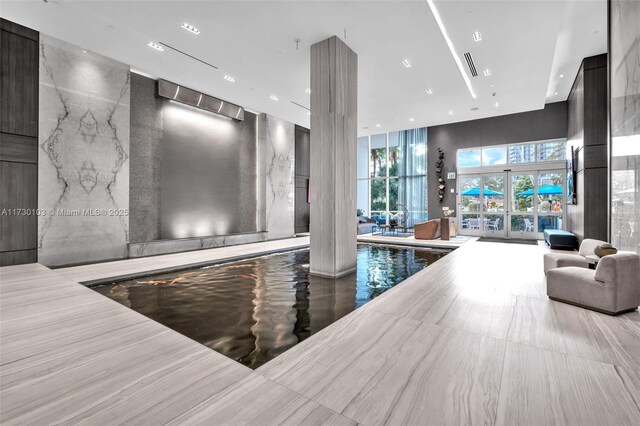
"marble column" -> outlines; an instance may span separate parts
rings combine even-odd
[[[343,42],[335,36],[311,46],[311,117],[310,222],[310,274],[331,277],[339,277],[354,271],[356,267],[356,149],[357,127],[357,55]]]

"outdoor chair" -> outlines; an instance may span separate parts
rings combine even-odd
[[[525,228],[525,232],[533,232],[534,228],[534,226],[532,222],[528,218],[524,218]]]
[[[471,219],[468,219],[468,229],[472,229],[479,230],[480,228],[479,219],[475,218]]]

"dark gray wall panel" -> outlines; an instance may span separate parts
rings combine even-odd
[[[155,95],[155,80],[131,72],[131,93],[130,150],[130,239],[130,243],[145,242],[160,239],[160,204],[162,156],[162,124],[160,108],[162,102]]]
[[[0,216],[0,266],[37,262],[37,218],[35,210],[38,206],[38,125],[39,63],[38,32],[6,20],[0,18],[0,183],[0,209],[9,209],[11,214]],[[13,209],[26,209],[17,216]]]
[[[310,176],[310,130],[296,125],[295,132],[295,216],[294,220],[296,233],[302,233],[309,232],[310,208],[308,201],[308,184]]]
[[[0,252],[0,266],[6,266],[22,264],[31,263],[37,263],[37,249],[32,249],[30,250],[13,251],[5,252]]]
[[[168,239],[256,231],[256,160],[255,115],[247,113],[244,121],[240,122],[220,117],[210,113],[168,101],[162,101],[163,124],[161,186],[161,239]]]
[[[608,168],[594,168],[592,169],[585,169],[584,182],[584,190],[586,195],[584,201],[584,238],[589,238],[608,241],[608,232],[607,223],[608,207],[607,202],[608,192],[607,188],[608,174]]]
[[[37,138],[12,134],[0,133],[0,160],[5,161],[19,162],[37,164],[38,158],[38,143]]]
[[[1,54],[0,67],[0,112],[0,132],[34,137],[38,137],[38,100],[39,52],[36,32],[36,40],[6,30],[4,28],[18,30],[22,34],[26,32],[33,31],[2,19],[2,29],[0,33],[0,50]]]
[[[35,249],[37,240],[37,217],[35,211],[30,213],[24,212],[15,212],[14,209],[23,209],[28,210],[37,208],[37,178],[38,174],[37,165],[33,164],[0,161],[0,179],[1,185],[0,190],[1,210],[8,209],[10,214],[0,214],[0,226],[2,238],[0,240],[0,251],[13,251],[29,249]]]
[[[567,105],[565,101],[545,105],[544,109],[477,120],[430,127],[428,129],[428,148],[427,152],[428,164],[428,213],[430,219],[442,217],[442,206],[456,209],[456,195],[449,192],[451,188],[455,189],[456,181],[447,179],[447,186],[443,203],[438,202],[437,191],[437,179],[434,166],[439,147],[445,152],[445,158],[443,174],[456,170],[456,149],[464,148],[551,139],[567,137]]]
[[[607,101],[607,67],[606,53],[584,59],[578,71],[568,99],[568,142],[578,154],[576,185],[577,204],[567,206],[568,216],[568,230],[576,234],[580,240],[587,238],[608,240],[607,213],[608,207],[603,200],[607,199],[608,172]]]

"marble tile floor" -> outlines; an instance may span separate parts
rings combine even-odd
[[[546,299],[542,259],[545,246],[470,242],[257,370],[251,370],[76,283],[82,278],[94,278],[120,267],[137,271],[144,266],[131,260],[114,267],[96,265],[54,271],[37,264],[0,268],[0,423],[7,424],[83,423],[90,424],[392,424],[540,424],[610,425],[636,424],[640,414],[640,313],[612,317]]]

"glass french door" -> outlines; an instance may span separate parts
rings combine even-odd
[[[512,238],[517,238],[534,239],[537,237],[535,203],[536,199],[535,195],[536,179],[536,173],[528,172],[524,172],[516,173],[508,172],[507,176],[509,183],[509,207],[508,236]]]
[[[459,175],[458,188],[459,234],[464,235],[491,236],[497,237],[535,239],[542,238],[543,229],[563,229],[564,223],[565,199],[564,170],[550,170],[548,171],[527,171],[491,173],[472,175]]]
[[[460,213],[459,230],[462,235],[474,235],[485,236],[506,237],[506,226],[507,210],[505,186],[506,182],[506,173],[493,173],[478,175],[462,175],[459,179],[459,199],[458,208]]]

